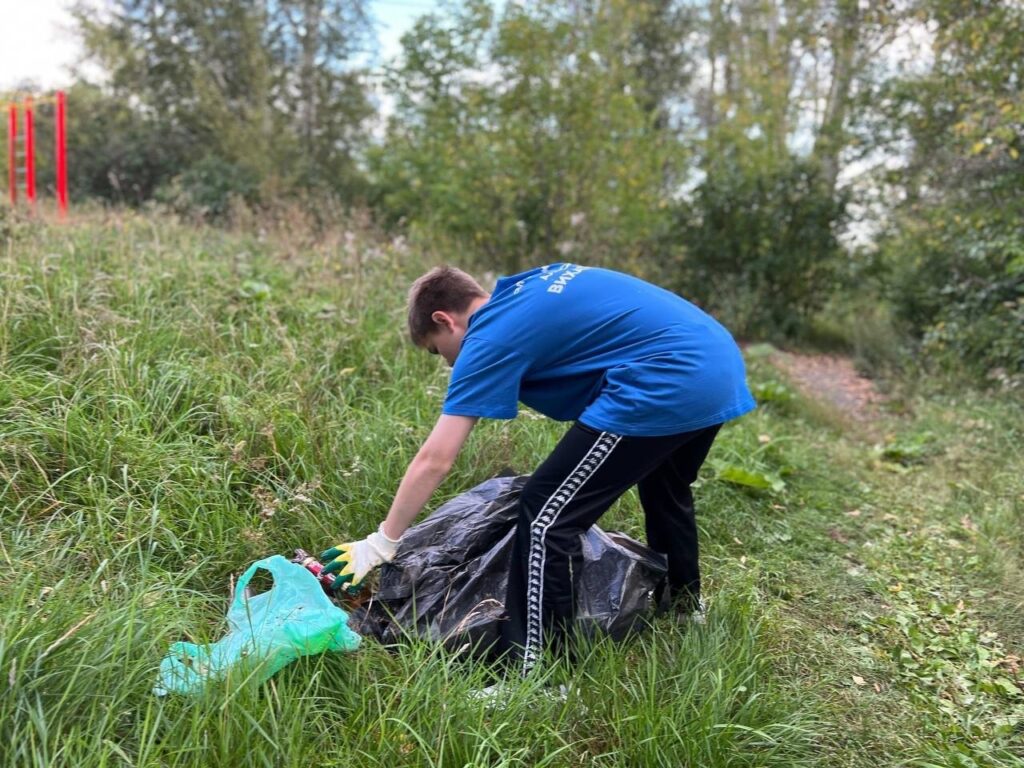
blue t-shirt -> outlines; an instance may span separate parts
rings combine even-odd
[[[675,294],[631,276],[609,270],[562,263],[499,279],[490,299],[470,316],[468,328],[453,368],[443,410],[444,414],[507,419],[516,417],[518,401],[556,420],[577,420],[594,429],[627,436],[661,436],[708,427],[742,415],[756,406],[746,384],[742,355],[728,331],[709,315]]]

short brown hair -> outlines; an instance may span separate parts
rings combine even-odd
[[[416,280],[411,286],[408,296],[408,324],[410,336],[413,343],[420,347],[425,340],[427,335],[436,329],[436,324],[431,317],[435,311],[456,312],[465,312],[475,298],[487,298],[488,295],[475,279],[460,269],[446,265],[442,265],[431,270]]]

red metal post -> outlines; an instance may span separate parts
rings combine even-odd
[[[34,143],[34,124],[32,98],[27,98],[24,105],[25,121],[25,170],[26,198],[30,205],[34,206],[36,197]]]
[[[56,145],[55,149],[56,159],[56,188],[60,216],[65,217],[67,213],[68,201],[66,155],[66,100],[64,91],[58,91],[56,95]]]
[[[15,104],[10,104],[8,110],[8,159],[9,181],[9,194],[12,206],[17,203],[17,154],[16,150],[17,138],[17,108]]]

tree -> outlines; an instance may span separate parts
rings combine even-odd
[[[278,0],[270,6],[269,42],[278,73],[273,98],[291,120],[299,145],[298,151],[304,174],[321,186],[338,188],[357,183],[352,159],[359,155],[366,140],[364,123],[374,113],[364,91],[361,73],[353,69],[350,61],[367,46],[370,24],[362,0]]]
[[[672,284],[722,317],[733,331],[741,336],[786,338],[797,334],[835,289],[842,252],[836,235],[845,215],[845,198],[831,194],[816,162],[798,159],[752,168],[739,158],[731,157],[715,161],[706,180],[697,189],[691,204],[682,210],[681,238],[686,244],[684,259]]]
[[[851,148],[850,126],[859,95],[870,89],[882,73],[880,60],[901,34],[909,11],[894,0],[866,3],[855,0],[711,0],[700,7],[694,47],[705,52],[704,76],[694,79],[692,121],[698,134],[711,142],[708,157],[719,143],[729,145],[755,138],[767,154],[765,161],[787,160],[788,156],[809,157],[820,167],[821,182],[834,193],[845,153]]]
[[[640,100],[643,90],[629,52],[646,6],[615,0],[587,8],[549,1],[525,7],[509,5],[498,19],[487,2],[470,0],[451,17],[425,16],[403,40],[405,54],[389,80],[398,105],[386,139],[372,165],[381,193],[381,203],[391,214],[449,235],[484,258],[511,271],[534,261],[573,257],[644,268],[661,229],[667,224],[666,169],[677,165],[677,145]]]
[[[684,105],[681,140],[693,145],[698,164],[678,207],[674,285],[720,314],[740,333],[789,335],[795,333],[835,289],[839,263],[843,257],[837,236],[845,220],[848,195],[838,184],[842,155],[851,146],[848,125],[856,91],[872,81],[871,51],[890,43],[895,33],[884,22],[879,3],[863,8],[854,0],[713,0],[692,4],[695,22],[690,38],[693,53],[699,57]]]
[[[641,8],[633,33],[633,42],[628,54],[640,81],[639,102],[648,112],[657,114],[657,128],[666,128],[679,122],[678,114],[687,97],[687,89],[691,85],[698,60],[689,49],[688,40],[697,31],[698,7],[673,0],[643,0],[637,4]]]
[[[363,43],[368,27],[360,0],[225,0],[213,4],[199,0],[116,0],[108,16],[96,18],[83,6],[75,12],[87,53],[109,73],[109,91],[129,104],[142,123],[156,127],[159,134],[173,136],[191,165],[216,157],[215,167],[235,167],[242,178],[265,180],[280,188],[325,185],[349,195],[358,175],[354,161],[365,136],[364,123],[370,112],[359,73],[351,65],[351,57]]]
[[[1001,380],[1020,382],[1024,369],[1024,208],[1024,104],[1019,93],[1024,72],[1024,10],[1019,3],[972,0],[922,0],[915,9],[932,34],[933,65],[923,73],[892,78],[879,93],[889,134],[912,146],[905,167],[889,177],[901,200],[882,242],[882,259],[891,275],[892,295],[900,315],[933,358],[959,370],[966,366]]]

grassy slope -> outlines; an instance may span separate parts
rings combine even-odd
[[[505,711],[489,712],[465,697],[482,680],[480,671],[420,645],[395,653],[368,645],[356,654],[301,660],[264,685],[217,686],[200,700],[156,699],[150,692],[159,658],[174,639],[215,639],[221,632],[229,579],[258,557],[363,534],[382,516],[408,459],[434,422],[447,372],[402,340],[402,298],[421,261],[402,246],[341,237],[314,244],[265,242],[128,216],[65,229],[30,229],[0,254],[0,626],[0,765],[364,766],[477,765],[1022,765],[1024,698],[1015,659],[1024,654],[1020,583],[1024,420],[1020,402],[969,394],[950,399],[917,397],[907,403],[912,414],[891,419],[888,457],[821,409],[795,397],[764,357],[751,357],[751,377],[764,406],[724,431],[698,492],[704,530],[703,561],[714,603],[708,628],[690,632],[667,623],[625,647],[599,643],[576,674],[578,693],[562,706],[523,686]],[[526,472],[558,438],[559,426],[526,415],[514,422],[481,425],[438,501],[508,466]],[[642,535],[636,498],[628,496],[603,523]],[[722,480],[737,469],[787,483],[782,490],[756,492]]]

